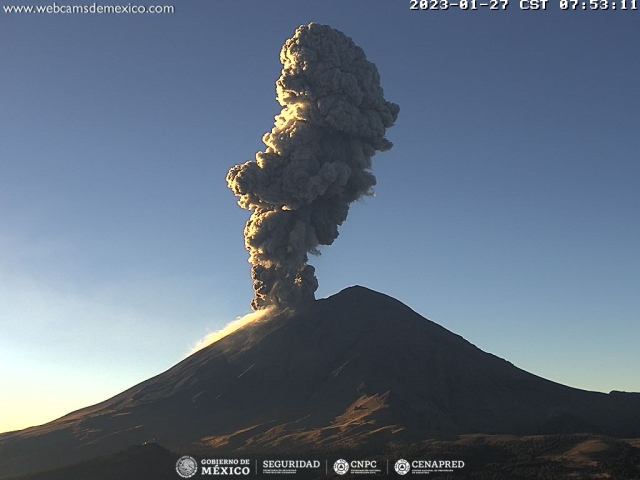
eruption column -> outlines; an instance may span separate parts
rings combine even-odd
[[[399,106],[384,99],[377,67],[367,60],[363,50],[344,34],[328,26],[312,23],[297,29],[293,38],[287,40],[281,51],[282,74],[276,84],[278,101],[283,108],[275,120],[274,128],[262,138],[267,149],[256,154],[256,160],[232,167],[227,176],[228,186],[239,199],[239,206],[253,212],[245,228],[245,245],[250,254],[255,294],[251,307],[255,310],[272,305],[279,307],[291,306],[314,299],[314,293],[318,286],[314,267],[308,264],[308,254],[319,254],[318,246],[332,244],[338,235],[338,227],[346,220],[351,202],[371,193],[376,180],[371,170],[374,152],[388,150],[393,146],[385,137],[386,128],[393,126],[399,112]]]

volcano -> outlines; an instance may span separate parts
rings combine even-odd
[[[577,390],[527,373],[505,360],[478,349],[467,340],[430,321],[389,296],[356,286],[326,298],[248,325],[178,363],[173,368],[99,404],[72,413],[47,424],[0,435],[0,478],[74,464],[152,441],[170,449],[185,451],[203,450],[228,453],[298,453],[340,451],[375,451],[391,445],[408,445],[430,438],[442,438],[463,434],[517,434],[595,433],[617,437],[640,437],[640,393],[612,392],[608,394]]]

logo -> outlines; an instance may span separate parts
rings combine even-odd
[[[250,474],[250,459],[210,459],[202,459],[201,475],[234,475],[238,476],[243,475],[245,476]]]
[[[423,474],[427,475],[433,473],[453,473],[457,470],[461,470],[466,466],[463,460],[414,460],[410,463],[403,459],[396,462],[395,468],[398,473],[402,475],[406,474],[410,470],[412,474]],[[399,470],[399,465],[400,461],[405,463],[406,472],[402,473]]]
[[[403,459],[400,459],[395,463],[394,468],[396,472],[400,475],[404,475],[408,473],[410,470],[410,465],[408,461]]]
[[[183,478],[188,478],[193,477],[197,473],[198,465],[196,461],[193,457],[189,456],[183,456],[176,462],[176,470],[179,476]]]
[[[279,475],[292,474],[294,475],[306,471],[311,471],[315,470],[319,473],[322,465],[319,460],[265,460],[261,462],[262,470],[262,474],[268,474]]]
[[[335,471],[337,474],[342,475],[346,474],[349,470],[349,465],[347,461],[343,459],[340,459],[335,462],[333,467]]]

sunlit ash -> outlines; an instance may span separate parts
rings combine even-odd
[[[257,153],[255,160],[233,167],[227,175],[228,186],[239,198],[238,205],[253,212],[244,231],[246,248],[249,252],[255,295],[251,305],[255,311],[273,305],[279,307],[290,306],[313,300],[318,284],[313,266],[308,264],[308,254],[319,254],[318,246],[332,244],[338,236],[338,227],[346,220],[351,202],[371,193],[376,180],[371,171],[373,155],[378,151],[388,150],[393,146],[385,137],[386,129],[393,125],[399,113],[399,106],[385,100],[376,66],[367,60],[362,49],[344,34],[326,25],[312,24],[298,28],[292,38],[287,40],[281,51],[282,74],[276,84],[278,100],[283,109],[275,119],[274,128],[262,138],[266,149]]]

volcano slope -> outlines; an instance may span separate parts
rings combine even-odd
[[[77,463],[152,440],[173,450],[272,454],[353,450],[372,452],[387,445],[408,445],[429,438],[444,438],[460,434],[517,434],[594,433],[620,437],[640,437],[640,394],[615,392],[607,394],[578,390],[534,376],[493,355],[485,353],[461,337],[424,318],[395,299],[362,287],[349,287],[336,295],[249,325],[185,359],[171,369],[97,405],[77,411],[44,425],[0,435],[0,478]]]

